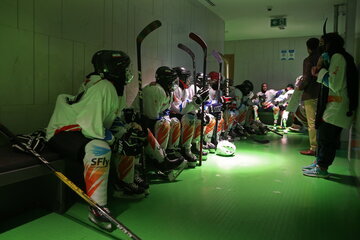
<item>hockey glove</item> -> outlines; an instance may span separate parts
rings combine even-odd
[[[123,113],[124,119],[126,123],[137,122],[139,121],[139,117],[138,113],[135,112],[134,109],[130,108],[125,108],[124,110],[123,108]]]
[[[20,141],[13,144],[12,143],[12,147],[17,150],[23,152],[28,152],[27,147],[28,147],[37,152],[39,153],[46,147],[45,132],[40,130],[32,133],[28,135],[17,135],[17,139]],[[18,143],[21,142],[22,144]]]
[[[195,104],[200,105],[205,101],[208,99],[209,99],[209,89],[200,89],[197,93],[192,99],[192,100]]]
[[[136,128],[132,128],[127,131],[119,141],[118,144],[118,152],[126,156],[136,156],[142,153],[142,149],[145,144],[147,135],[145,132]]]
[[[203,124],[204,122],[203,126],[207,126],[205,125],[209,124],[210,120],[210,116],[208,114],[204,114],[203,119]],[[198,117],[196,118],[201,120],[202,115],[200,111],[198,111],[196,116]]]

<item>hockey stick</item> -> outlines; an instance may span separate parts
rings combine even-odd
[[[220,101],[220,90],[222,75],[222,65],[223,61],[218,51],[214,50],[213,49],[212,54],[218,63],[219,65],[219,73],[218,88],[216,92],[216,97],[219,104]],[[216,147],[218,143],[218,134],[217,136],[218,127],[219,117],[221,117],[221,112],[219,113],[217,113],[215,117],[216,117],[215,129],[214,130],[215,134],[213,134],[212,141],[215,145]]]
[[[137,61],[138,79],[139,97],[140,111],[141,115],[143,112],[143,105],[142,86],[142,75],[141,56],[141,45],[144,39],[152,32],[161,26],[161,22],[159,20],[155,20],[146,26],[138,35],[136,39],[137,55]]]
[[[268,139],[256,139],[251,137],[251,141],[252,140],[255,142],[262,144],[266,144],[270,142]]]
[[[142,81],[142,76],[141,55],[141,46],[144,39],[152,32],[161,26],[161,22],[159,20],[155,20],[146,26],[138,35],[136,39],[137,59],[138,80],[138,88],[139,104],[140,118],[142,118],[143,112],[143,102]],[[142,167],[142,174],[145,182],[147,182],[146,173],[146,169],[144,153],[144,148],[143,150],[140,158],[140,160]]]
[[[226,59],[222,53],[218,52],[222,59],[225,64],[225,79],[226,77],[225,82],[225,94],[223,94],[227,97],[228,97],[230,93],[228,92],[230,91],[229,88],[229,63],[227,59]]]
[[[197,93],[196,78],[196,70],[195,59],[195,55],[192,50],[183,44],[179,43],[178,46],[178,48],[182,49],[184,51],[192,58],[193,70],[193,76],[194,88],[195,94]]]
[[[283,137],[283,134],[280,133],[276,131],[269,128],[270,127],[265,126],[265,129],[274,133],[282,137]]]
[[[89,204],[95,208],[99,211],[112,223],[120,230],[132,239],[137,240],[141,239],[129,229],[113,217],[102,207],[98,203],[92,199],[81,189],[76,185],[62,173],[53,168],[51,164],[37,152],[27,145],[22,143],[10,130],[0,123],[0,132],[4,135],[10,139],[10,141],[14,142],[20,145],[40,161],[55,175],[64,183],[69,187]]]
[[[203,90],[205,88],[206,76],[206,70],[207,50],[207,45],[203,39],[195,33],[191,32],[188,37],[198,43],[201,47],[203,51],[204,55],[203,60],[203,79],[202,85]],[[203,101],[201,108],[201,120],[200,147],[199,162],[199,166],[203,165],[202,164],[202,154],[203,146],[204,132],[203,134],[204,128],[204,108],[205,104]]]

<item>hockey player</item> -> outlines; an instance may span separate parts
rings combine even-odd
[[[222,114],[222,109],[221,98],[222,94],[221,92],[220,85],[221,77],[219,73],[213,71],[208,74],[209,80],[209,100],[207,101],[205,110],[206,114],[205,117],[208,119],[206,120],[207,124],[204,130],[204,149],[209,151],[211,153],[215,153],[216,145],[220,138],[220,135],[223,129],[223,125],[224,121]]]
[[[252,112],[252,108],[253,104],[251,100],[253,97],[253,83],[249,80],[245,80],[242,84],[235,86],[230,92],[230,96],[232,100],[232,104],[230,104],[228,108],[230,113],[235,116],[235,120],[231,123],[231,127],[230,134],[233,138],[237,136],[246,137],[247,135],[245,130],[244,132],[244,127],[250,129],[251,120],[250,122],[250,116]]]
[[[281,127],[284,128],[284,133],[287,133],[287,122],[289,114],[288,110],[287,112],[286,109],[286,108],[290,99],[294,92],[294,85],[292,84],[288,84],[285,89],[278,91],[277,96],[274,101],[274,105],[280,110],[278,111],[282,111],[281,123]]]
[[[259,122],[258,112],[259,110],[266,111],[272,111],[274,115],[274,126],[278,125],[277,124],[279,113],[279,109],[274,107],[273,101],[277,91],[273,89],[268,89],[268,84],[266,83],[262,83],[261,87],[261,91],[256,94],[256,98],[252,101],[256,104],[253,106],[254,112],[254,119]]]
[[[200,150],[201,128],[201,110],[200,106],[196,111],[194,132],[191,143],[191,152],[198,156],[200,155]],[[194,84],[190,85],[189,89],[190,93],[194,94],[195,92],[195,83],[198,93],[199,93],[197,99],[202,100],[198,102],[201,104],[200,105],[201,105],[205,98],[207,100],[209,96],[209,89],[207,83],[204,89],[203,84],[203,77],[204,77],[203,73],[197,73],[195,79]],[[209,124],[210,126],[210,119],[209,115],[205,113],[204,116],[204,122],[205,126],[204,127],[203,134],[206,134],[206,129]],[[203,143],[202,160],[206,160],[207,158],[208,152],[204,150],[204,145]],[[215,120],[212,128],[213,129],[215,124]]]
[[[190,71],[183,67],[174,67],[179,79],[179,83],[176,87],[173,98],[174,100],[171,105],[171,116],[177,117],[181,122],[181,135],[180,139],[181,153],[184,156],[188,163],[188,167],[192,168],[196,166],[197,158],[192,152],[191,149],[192,144],[196,127],[196,125],[200,125],[200,119],[197,119],[196,112],[199,109],[202,102],[205,101],[208,95],[208,90],[200,89],[199,94],[195,94],[194,85],[190,83]]]
[[[125,104],[124,93],[124,87],[133,77],[129,67],[130,63],[130,59],[128,55],[122,51],[106,50],[97,51],[93,56],[92,61],[94,68],[94,72],[89,74],[80,91],[76,96],[62,94],[58,96],[54,111],[46,130],[46,137],[51,148],[63,155],[68,159],[82,162],[84,169],[83,175],[86,187],[86,193],[101,206],[103,206],[108,212],[107,203],[107,194],[110,163],[112,152],[111,146],[114,141],[114,137],[110,130],[115,118]],[[89,219],[103,229],[110,231],[114,229],[113,224],[100,213],[96,208],[90,207]],[[142,147],[139,143],[136,148]],[[136,152],[140,150],[134,149]]]
[[[169,114],[169,110],[171,103],[173,100],[173,93],[177,78],[176,72],[172,69],[166,66],[161,66],[156,71],[156,81],[149,84],[142,89],[143,99],[143,109],[142,124],[144,128],[148,129],[148,143],[145,148],[145,153],[148,158],[152,159],[156,168],[167,175],[170,181],[173,181],[182,170],[187,166],[187,162],[177,151],[180,138],[180,121],[176,118],[170,118]],[[137,96],[131,107],[137,112],[139,111],[139,96]],[[177,169],[175,174],[173,170]]]

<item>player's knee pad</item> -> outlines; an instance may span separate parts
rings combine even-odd
[[[147,156],[152,159],[157,161],[158,162],[162,162],[164,159],[166,155],[163,149],[160,145],[155,137],[149,129],[148,131],[148,135],[147,139],[148,145],[147,143],[144,149],[146,156]]]
[[[93,199],[100,205],[107,205],[107,187],[111,155],[111,149],[109,145],[105,141],[99,140],[93,140],[86,144],[85,149],[85,155],[83,160],[84,166],[84,177],[86,185],[86,190],[88,195]]]
[[[162,148],[166,150],[168,142],[170,130],[170,119],[168,118],[161,118],[161,119],[156,121],[154,129],[154,133],[155,137]]]

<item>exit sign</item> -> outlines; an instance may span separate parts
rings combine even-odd
[[[270,23],[271,27],[285,27],[286,25],[286,18],[274,18],[272,19],[271,19]]]

